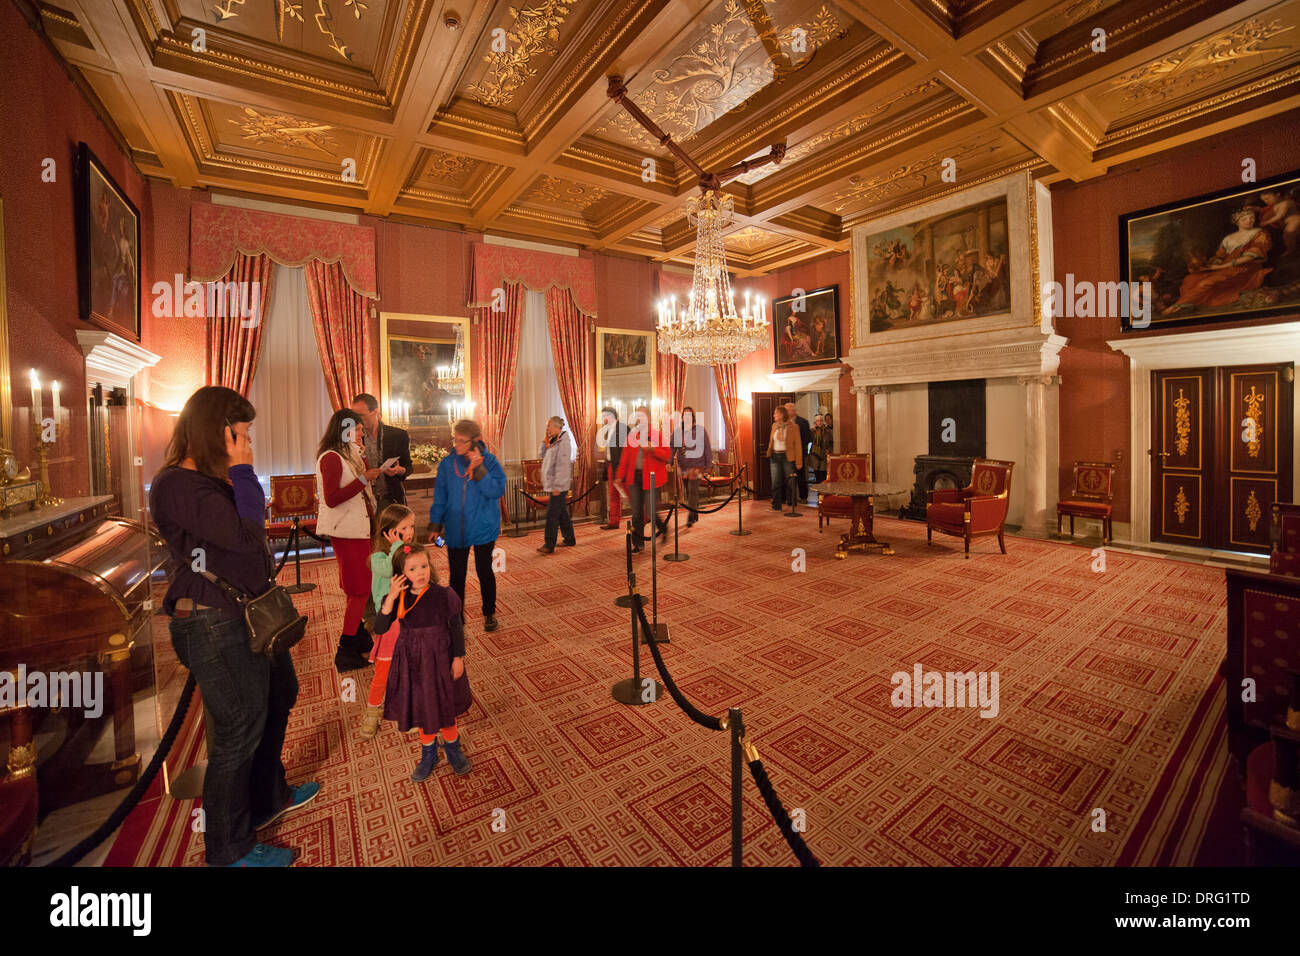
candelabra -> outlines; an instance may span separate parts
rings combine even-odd
[[[49,452],[47,446],[56,442],[63,431],[65,427],[51,421],[51,427],[54,433],[54,439],[47,443],[44,439],[45,428],[38,419],[33,424],[33,432],[37,450],[39,473],[39,493],[33,504],[34,509],[61,505],[64,501],[50,494],[51,486],[48,471],[48,464]]]

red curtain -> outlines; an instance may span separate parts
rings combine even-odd
[[[257,366],[271,281],[272,261],[264,254],[249,255],[238,253],[229,272],[217,283],[208,283],[205,292],[207,319],[206,331],[208,364],[207,384],[228,387],[247,397]]]
[[[741,460],[738,445],[738,404],[736,363],[714,366],[715,379],[722,409],[727,437],[727,446],[731,453],[730,458],[738,467]]]
[[[665,400],[665,415],[669,416],[674,412],[680,412],[685,399],[687,366],[675,353],[657,353],[658,387],[658,395]]]
[[[474,352],[479,355],[483,374],[476,390],[478,396],[476,414],[484,438],[492,450],[499,449],[504,427],[512,402],[518,358],[520,330],[524,303],[524,288],[517,282],[506,282],[503,286],[504,295],[501,310],[495,311],[490,307],[478,308],[478,320],[474,327]]]
[[[572,495],[584,493],[595,476],[595,453],[594,446],[596,427],[594,384],[595,339],[592,321],[579,310],[569,290],[552,287],[546,290],[546,304],[551,345],[561,401],[577,451],[577,466]],[[584,501],[584,513],[589,513],[590,497]]]
[[[354,396],[362,392],[374,392],[368,385],[372,343],[367,335],[367,299],[353,290],[348,283],[341,264],[310,260],[304,267],[310,309],[327,390],[335,409],[348,408]]]

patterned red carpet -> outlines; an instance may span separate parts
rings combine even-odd
[[[1108,551],[1105,572],[1094,572],[1089,549],[1041,540],[1009,537],[1006,557],[987,538],[963,561],[960,540],[945,537],[927,549],[924,525],[878,518],[877,536],[894,544],[897,555],[832,556],[842,523],[818,536],[814,510],[800,521],[773,515],[762,502],[745,505],[750,537],[734,538],[735,506],[681,535],[687,563],[659,563],[659,614],[672,630],[663,656],[680,686],[704,710],[717,715],[738,704],[786,808],[804,810],[808,845],[828,865],[1085,865],[1191,863],[1226,769],[1217,669],[1224,647],[1225,603],[1222,570]],[[631,672],[629,615],[611,603],[625,588],[621,534],[581,526],[578,547],[538,556],[539,534],[499,541],[505,552],[497,633],[483,633],[471,574],[468,668],[477,703],[463,725],[474,772],[458,779],[444,761],[424,785],[408,781],[419,746],[388,723],[372,743],[357,738],[369,670],[362,673],[354,702],[344,702],[331,657],[343,606],[333,561],[304,565],[304,577],[322,586],[296,599],[312,627],[294,655],[302,687],[285,746],[290,781],[319,779],[325,790],[312,806],[283,820],[266,839],[301,850],[297,865],[717,865],[729,862],[729,751],[727,735],[693,725],[669,698],[636,709],[613,702],[609,688]],[[154,795],[128,818],[109,857],[109,865],[199,865],[203,846],[189,824],[194,804]],[[1000,712],[987,720],[976,709],[892,708],[890,675],[919,663],[927,670],[999,672]],[[751,865],[795,864],[748,775],[745,782],[745,863]],[[174,775],[202,754],[197,706],[168,763]],[[806,548],[806,572],[793,572],[794,548]],[[649,553],[636,566],[649,593]]]

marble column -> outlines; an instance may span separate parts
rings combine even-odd
[[[1018,463],[1013,478],[1013,494],[1018,483],[1024,496],[1024,523],[1022,532],[1034,536],[1046,536],[1054,524],[1049,526],[1049,517],[1054,523],[1054,515],[1049,515],[1049,483],[1054,507],[1058,477],[1054,463],[1058,456],[1057,448],[1049,446],[1049,436],[1054,447],[1057,437],[1056,422],[1049,422],[1049,405],[1055,408],[1055,393],[1049,401],[1048,391],[1050,387],[1054,391],[1060,379],[1056,375],[1018,375],[1017,382],[1026,387],[1025,426],[1025,460],[1023,464]],[[1024,476],[1022,481],[1015,481],[1018,476]]]
[[[871,462],[873,480],[879,482],[889,481],[889,411],[887,386],[875,385],[866,387],[868,399],[874,403],[874,414],[870,420],[874,423],[875,449]]]
[[[870,398],[866,386],[854,385],[851,390],[855,397],[855,431],[856,449],[859,454],[869,453],[871,449],[871,431]]]

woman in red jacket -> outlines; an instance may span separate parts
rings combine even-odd
[[[639,406],[635,411],[629,430],[626,445],[621,454],[616,480],[628,486],[634,533],[633,552],[642,552],[644,543],[644,528],[650,488],[660,489],[666,484],[667,476],[666,464],[672,458],[673,450],[660,431],[651,427],[649,409]],[[657,533],[667,535],[667,521],[655,516]]]

